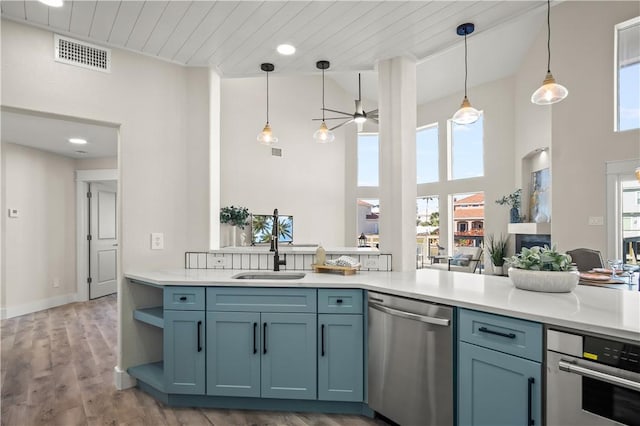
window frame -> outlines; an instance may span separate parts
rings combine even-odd
[[[379,188],[380,184],[380,147],[379,132],[358,132],[356,139],[356,188]],[[378,157],[377,172],[377,178],[378,182],[377,185],[360,185],[359,179],[360,175],[360,150],[359,152],[360,144],[359,146],[360,139],[359,141],[360,136],[376,136],[377,138]]]
[[[619,109],[619,95],[620,91],[618,78],[619,72],[619,50],[618,46],[619,40],[619,35],[620,31],[635,25],[640,25],[640,15],[623,22],[619,23],[614,26],[614,57],[613,66],[614,70],[613,75],[614,102],[613,109],[614,133],[638,130],[638,128],[635,128],[620,130]]]
[[[485,140],[484,136],[485,132],[485,126],[484,121],[485,117],[482,109],[479,114],[482,119],[482,130],[481,134],[482,140],[482,175],[477,176],[458,178],[453,178],[453,172],[454,168],[453,161],[453,144],[454,142],[453,137],[454,123],[451,119],[447,119],[447,162],[446,166],[447,170],[447,181],[459,181],[467,179],[476,179],[485,177],[485,166],[484,162],[486,157],[485,152]],[[463,127],[467,125],[459,125]]]
[[[425,182],[418,182],[418,168],[416,163],[416,185],[423,185],[436,184],[441,182],[440,177],[440,133],[439,122],[437,121],[426,125],[420,126],[416,128],[416,152],[417,150],[417,136],[420,131],[427,130],[432,128],[436,128],[436,138],[437,154],[436,158],[437,174],[437,178],[435,181]],[[417,160],[417,153],[416,155],[416,162]]]

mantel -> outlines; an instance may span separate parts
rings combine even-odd
[[[545,223],[508,223],[508,234],[518,234],[541,235],[551,235],[551,225],[550,221]]]

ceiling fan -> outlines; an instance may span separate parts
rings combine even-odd
[[[355,113],[350,113],[322,107],[322,110],[344,115],[341,117],[327,117],[323,120],[345,120],[343,122],[329,129],[331,131],[347,124],[354,122],[357,124],[358,130],[359,132],[363,130],[363,125],[368,119],[378,124],[378,109],[367,112],[363,109],[361,94],[361,76],[359,72],[358,77],[358,88],[359,86],[358,98],[355,102]],[[322,120],[324,119],[312,119],[315,120]]]

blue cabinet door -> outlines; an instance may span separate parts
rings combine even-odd
[[[253,312],[207,312],[206,316],[207,358],[207,395],[228,396],[260,397],[260,345],[261,339],[260,314]]]
[[[262,324],[261,391],[262,398],[309,399],[316,399],[317,374],[316,361],[316,327],[317,321],[316,314],[300,313],[261,313]]]
[[[458,415],[459,425],[529,425],[529,409],[535,426],[541,425],[541,364],[536,362],[499,352],[464,342],[459,342],[458,395]]]
[[[167,393],[194,394],[205,394],[205,311],[188,311],[164,310],[164,363],[165,389]]]
[[[363,401],[363,315],[319,314],[318,322],[318,399],[334,401]]]

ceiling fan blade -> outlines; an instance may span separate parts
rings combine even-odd
[[[379,110],[377,109],[367,112],[368,117],[370,115],[378,115]]]
[[[337,113],[343,114],[348,116],[352,116],[353,114],[341,111],[331,109],[327,108],[322,108],[323,110],[332,112]]]
[[[369,117],[367,118],[377,124],[379,124],[379,120],[376,118]]]
[[[353,119],[350,119],[329,129],[330,130],[332,131],[338,128],[350,123],[354,121]]]

